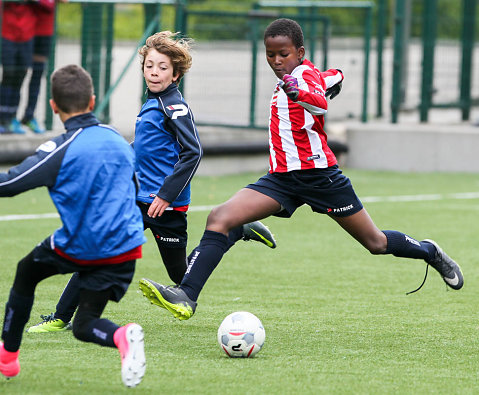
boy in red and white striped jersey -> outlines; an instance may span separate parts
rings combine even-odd
[[[156,299],[154,303],[168,310],[179,319],[188,319],[194,314],[199,293],[226,250],[228,233],[236,226],[272,215],[289,218],[300,205],[308,204],[314,212],[328,215],[373,254],[392,254],[396,256],[423,260],[437,270],[449,287],[457,290],[463,286],[463,277],[459,266],[432,240],[418,241],[398,231],[379,230],[356,195],[350,181],[338,167],[336,158],[327,144],[327,137],[323,127],[328,106],[326,98],[333,99],[340,91],[343,78],[343,72],[334,68],[321,73],[310,61],[303,59],[305,53],[302,30],[295,21],[288,19],[278,19],[267,27],[264,36],[267,61],[278,79],[271,102],[269,133],[270,151],[270,169],[268,174],[236,193],[231,199],[212,210],[208,217],[206,229],[200,243],[192,253],[188,268],[179,287],[167,287],[152,282],[151,289]]]

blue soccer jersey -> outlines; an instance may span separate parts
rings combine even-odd
[[[157,196],[171,203],[171,207],[187,206],[190,202],[190,182],[198,167],[202,156],[202,149],[192,112],[179,91],[176,84],[172,83],[168,88],[161,92],[157,93],[148,92],[148,97],[139,114],[136,121],[134,148],[136,156],[136,170],[140,185],[138,200],[150,204]]]
[[[46,185],[62,221],[62,227],[55,231],[52,238],[52,249],[58,249],[73,258],[80,260],[96,260],[118,256],[146,243],[141,213],[136,204],[136,185],[134,179],[135,159],[133,151],[124,138],[109,126],[101,124],[91,112],[70,118],[64,123],[67,132],[41,145],[35,154],[26,159],[7,173],[0,173],[0,196],[12,196],[27,190]]]

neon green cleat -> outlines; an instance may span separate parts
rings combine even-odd
[[[163,308],[167,310],[180,320],[186,320],[192,317],[195,311],[197,303],[191,300],[179,286],[164,286],[148,279],[144,278],[140,280],[140,289],[145,297],[150,300],[151,303]]]
[[[40,315],[43,321],[29,328],[28,328],[26,332],[31,333],[36,333],[57,332],[71,330],[71,322],[67,323],[59,319],[54,318],[54,312],[49,315]]]
[[[273,249],[276,248],[276,242],[273,235],[268,228],[264,224],[259,221],[255,221],[250,223],[243,225],[243,240],[247,241],[252,240],[260,242]]]

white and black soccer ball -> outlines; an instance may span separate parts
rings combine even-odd
[[[260,320],[252,313],[242,311],[232,313],[225,318],[219,327],[217,336],[218,342],[223,351],[230,357],[250,358],[259,352],[263,346],[265,339],[265,330]]]

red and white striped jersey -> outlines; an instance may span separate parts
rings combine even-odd
[[[327,144],[327,136],[323,129],[324,123],[324,115],[327,111],[327,101],[325,97],[325,90],[343,80],[343,74],[334,68],[321,73],[310,61],[305,59],[302,64],[295,68],[291,74],[297,79],[300,92],[296,102],[291,101],[280,87],[280,80],[273,93],[270,110],[269,128],[270,164],[269,173],[330,167],[337,163],[337,159]]]

